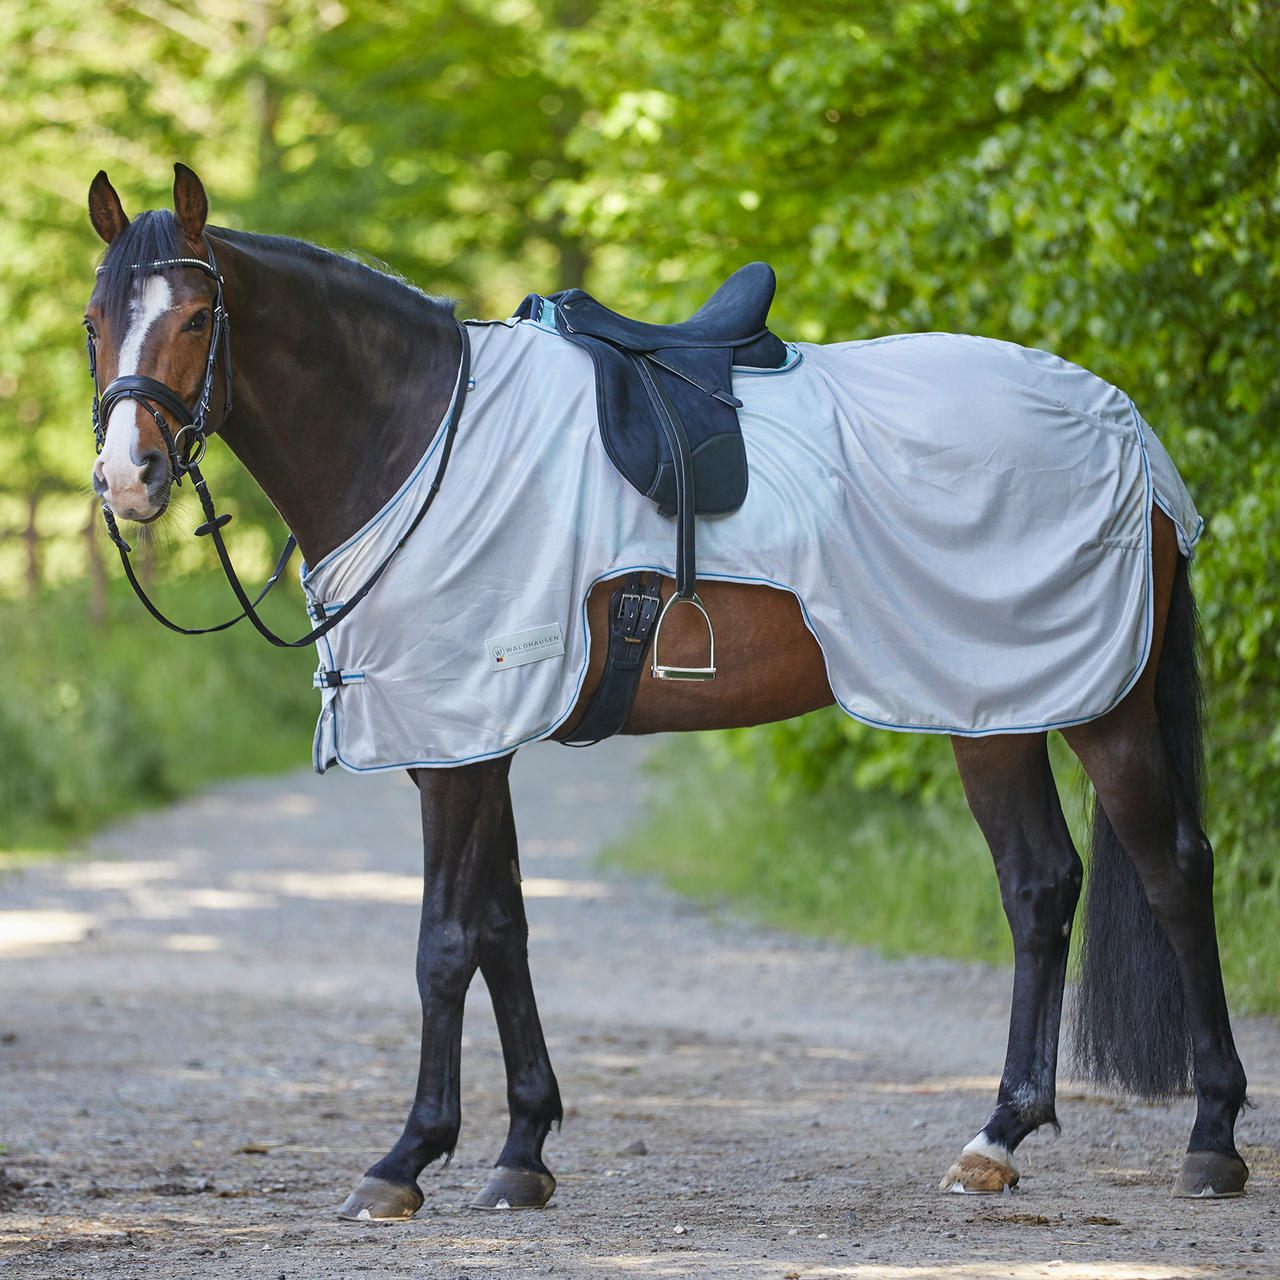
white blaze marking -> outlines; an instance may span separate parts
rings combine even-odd
[[[144,512],[151,506],[140,480],[141,469],[134,457],[140,441],[137,423],[138,404],[130,398],[117,402],[106,425],[104,444],[99,459],[102,475],[108,485],[107,496],[113,505],[131,506]],[[130,306],[130,324],[121,348],[117,377],[136,374],[147,335],[154,324],[172,305],[173,296],[169,282],[163,275],[155,274],[148,278],[140,296]]]

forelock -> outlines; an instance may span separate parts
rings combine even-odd
[[[154,262],[187,255],[185,243],[173,213],[168,210],[151,210],[139,215],[121,232],[107,249],[100,267],[97,292],[106,317],[114,332],[123,334],[137,286],[145,278],[147,265]]]

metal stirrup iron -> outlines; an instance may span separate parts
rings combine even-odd
[[[689,596],[673,595],[668,599],[659,616],[654,632],[651,674],[655,678],[677,680],[702,681],[714,679],[716,675],[714,633],[709,616],[699,597],[695,593]],[[685,667],[661,664],[659,660],[659,638],[663,622],[672,606],[678,603],[689,605],[700,611],[707,626],[710,650],[709,665],[702,667]]]

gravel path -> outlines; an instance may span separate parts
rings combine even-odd
[[[339,1223],[332,1210],[399,1131],[416,1068],[417,1015],[413,979],[419,852],[415,795],[404,777],[297,776],[229,785],[105,833],[79,859],[12,874],[0,888],[0,948],[6,977],[0,1036],[5,1085],[0,1101],[0,1276],[45,1277],[400,1277],[865,1277],[869,1280],[1048,1276],[1066,1279],[1280,1276],[1280,1031],[1273,1022],[1240,1021],[1238,1035],[1256,1106],[1240,1122],[1241,1147],[1254,1172],[1246,1198],[1208,1205],[1171,1201],[1167,1193],[1190,1127],[1191,1106],[1148,1107],[1062,1084],[1063,1136],[1036,1135],[1022,1147],[1023,1188],[1005,1198],[942,1196],[935,1181],[988,1113],[1003,1055],[1010,975],[942,961],[895,962],[703,915],[655,888],[600,872],[593,854],[635,814],[637,743],[613,742],[581,753],[546,745],[522,751],[513,771],[537,989],[568,1115],[546,1149],[560,1186],[546,1212],[484,1215],[464,1208],[500,1148],[505,1119],[501,1058],[482,984],[472,992],[464,1051],[464,1127],[454,1162],[423,1174],[426,1203],[412,1222],[387,1227]]]

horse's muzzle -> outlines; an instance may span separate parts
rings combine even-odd
[[[168,504],[172,479],[167,454],[161,449],[145,450],[135,464],[131,457],[129,465],[112,467],[109,476],[107,464],[100,456],[93,468],[91,482],[94,493],[119,517],[138,523],[149,523],[163,514]]]

